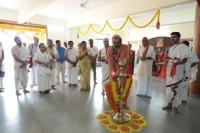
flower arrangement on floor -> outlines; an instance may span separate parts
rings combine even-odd
[[[131,120],[128,122],[124,124],[118,124],[112,121],[114,120],[112,120],[113,112],[111,111],[107,111],[109,112],[103,112],[99,114],[96,118],[102,126],[107,127],[105,128],[112,132],[117,133],[124,133],[139,132],[144,128],[147,126],[147,122],[142,115],[139,114],[134,112],[128,111],[126,112],[131,116]]]

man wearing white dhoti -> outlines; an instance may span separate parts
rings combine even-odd
[[[27,60],[28,62],[28,52],[26,48],[22,45],[22,41],[21,40],[17,35],[14,39],[14,40],[16,44],[14,47],[13,46],[11,50],[14,60],[14,67],[15,77],[15,81],[16,95],[18,96],[22,94],[18,91],[21,89],[23,89],[24,94],[29,93],[29,92],[30,91],[26,90],[28,79]]]
[[[50,55],[46,52],[46,48],[44,44],[45,43],[40,43],[39,46],[39,48],[36,54],[35,55],[34,60],[36,64],[37,62],[37,68],[38,88],[38,92],[41,94],[48,94],[50,91],[51,85],[50,80],[51,82],[50,77],[52,72],[51,67],[51,59],[52,59]]]
[[[139,60],[137,76],[137,95],[139,96],[143,96],[149,98],[151,98],[151,91],[150,84],[152,76],[152,67],[153,61],[155,58],[155,54],[154,47],[150,45],[147,37],[143,37],[142,42],[142,46],[138,51],[137,55],[137,59]]]
[[[48,39],[47,42],[47,52],[51,57],[52,58],[50,63],[51,63],[52,70],[51,68],[52,71],[50,76],[51,86],[52,89],[57,89],[55,88],[56,82],[55,72],[56,68],[55,70],[56,66],[55,64],[56,60],[57,52],[56,48],[53,44],[53,41],[50,39]]]
[[[69,41],[68,43],[68,47],[65,53],[66,60],[67,62],[66,61],[67,75],[67,81],[70,87],[71,86],[76,86],[78,82],[78,77],[77,66],[76,68],[77,64],[77,56],[76,58],[77,52],[75,48],[73,48],[73,41]]]
[[[37,51],[39,43],[39,38],[37,37],[33,37],[33,39],[34,43],[29,45],[28,47],[29,55],[30,60],[29,58],[31,65],[30,63],[31,71],[31,75],[32,81],[31,88],[37,85],[37,69],[36,64],[33,60],[34,56]]]
[[[108,38],[105,38],[103,41],[104,45],[104,49],[103,47],[99,52],[98,59],[101,63],[102,71],[102,93],[103,97],[105,95],[104,92],[104,84],[109,78],[109,66],[106,60],[107,56],[106,58],[107,52],[107,50],[109,46],[109,42]]]
[[[56,62],[56,83],[59,84],[60,80],[60,73],[61,75],[63,84],[64,83],[66,83],[65,78],[65,49],[66,48],[62,47],[61,46],[60,40],[56,40],[57,53]]]
[[[184,64],[187,62],[188,58],[192,55],[189,53],[191,53],[190,49],[182,43],[179,42],[181,36],[179,32],[172,32],[171,35],[171,40],[174,45],[169,50],[167,64],[166,81],[166,85],[167,97],[168,105],[162,108],[163,110],[167,110],[171,111],[173,109],[175,113],[178,113],[178,107],[181,103],[182,99],[182,94],[183,88],[182,88],[184,77]]]
[[[189,58],[187,58],[187,62],[184,65],[184,76],[183,85],[182,83],[183,90],[181,91],[182,93],[182,103],[187,103],[187,98],[189,86],[189,83],[195,80],[196,79],[192,79],[192,75],[196,75],[197,71],[196,72],[197,68],[197,67],[199,60],[196,54],[192,51],[189,53],[191,54]],[[183,41],[183,45],[184,44],[189,47],[189,42],[187,41]]]
[[[96,61],[98,54],[98,49],[95,45],[94,47],[94,43],[93,39],[89,39],[89,41],[90,49],[88,50],[90,50],[93,57],[92,62],[91,60],[91,65],[93,72],[94,85],[95,84],[97,84],[96,79]]]

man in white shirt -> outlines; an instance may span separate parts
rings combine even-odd
[[[55,86],[56,82],[55,71],[56,65],[55,65],[57,53],[57,51],[54,45],[53,46],[53,41],[50,39],[48,39],[47,42],[47,50],[46,48],[47,53],[51,56],[52,60],[51,58],[51,68],[52,72],[50,76],[51,86],[51,88],[55,90],[56,89]]]
[[[192,82],[193,81],[192,76],[192,75],[196,75],[197,71],[196,71],[197,69],[199,60],[196,54],[192,51],[190,51],[190,56],[191,57],[187,58],[187,61],[184,65],[184,77],[182,86],[183,86],[181,93],[182,93],[182,99],[181,99],[183,104],[186,104],[187,102],[188,89],[189,87],[190,82]],[[187,41],[183,41],[183,45],[184,43],[189,49],[189,42]],[[195,78],[194,79],[195,81]]]
[[[137,77],[138,78],[137,85],[137,95],[140,96],[144,97],[151,98],[151,91],[150,84],[152,76],[152,67],[153,61],[155,58],[155,54],[154,47],[150,45],[149,46],[149,41],[147,37],[143,37],[142,42],[142,47],[140,47],[138,52],[137,54],[137,58],[139,61]]]
[[[70,87],[71,86],[76,86],[78,83],[78,79],[77,66],[76,68],[77,64],[77,56],[76,58],[77,53],[76,49],[72,46],[74,45],[73,41],[69,41],[68,43],[68,47],[65,52],[65,56],[67,63],[66,61],[67,75],[67,81]]]
[[[103,47],[99,52],[98,59],[101,63],[102,71],[102,93],[103,97],[105,95],[104,92],[104,83],[107,82],[108,78],[109,80],[109,66],[106,60],[107,56],[106,57],[107,53],[107,49],[109,48],[109,39],[107,38],[106,37],[103,41],[104,45],[104,49]]]
[[[31,88],[37,85],[37,69],[36,64],[33,60],[34,56],[38,49],[39,42],[39,38],[37,37],[33,37],[34,43],[29,45],[28,47],[29,57],[31,60],[31,75],[32,81]]]
[[[18,96],[22,94],[18,91],[22,89],[23,89],[24,94],[29,93],[28,89],[27,91],[26,89],[28,81],[28,71],[26,67],[27,67],[28,55],[28,50],[22,45],[22,41],[21,40],[17,35],[14,39],[14,40],[16,44],[16,45],[12,47],[11,51],[13,56],[14,62],[15,81],[16,95]]]
[[[97,84],[96,79],[96,61],[98,53],[98,48],[93,45],[93,39],[89,39],[90,50],[93,57],[92,62],[91,60],[91,65],[93,70],[94,84]]]
[[[189,48],[184,44],[179,42],[181,36],[179,32],[172,32],[171,35],[171,40],[173,44],[173,45],[169,50],[168,56],[168,60],[166,60],[167,65],[166,78],[166,83],[167,99],[168,105],[165,106],[161,109],[170,111],[173,109],[175,113],[178,113],[178,107],[181,103],[182,99],[182,95],[184,90],[182,86],[183,86],[184,76],[184,67],[188,60],[191,56],[191,52]]]

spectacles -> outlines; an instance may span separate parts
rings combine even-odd
[[[120,42],[113,42],[113,44],[120,44]]]

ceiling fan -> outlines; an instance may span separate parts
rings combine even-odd
[[[89,9],[87,6],[87,4],[91,1],[89,0],[81,0],[81,2],[80,7],[85,9]]]

